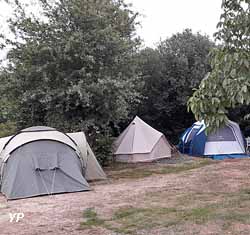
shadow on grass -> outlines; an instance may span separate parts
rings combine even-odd
[[[150,176],[154,174],[175,174],[190,170],[203,167],[209,165],[218,163],[219,162],[208,159],[199,159],[199,160],[184,162],[186,163],[174,164],[169,164],[151,163],[145,164],[118,164],[116,169],[115,167],[110,171],[108,172],[108,176],[113,179],[135,179],[142,178]]]

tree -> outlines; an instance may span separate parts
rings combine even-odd
[[[148,122],[163,132],[174,141],[178,138],[179,134],[188,126],[192,124],[194,120],[193,115],[187,112],[187,108],[186,104],[188,99],[193,93],[192,89],[198,86],[200,82],[207,72],[210,71],[210,66],[208,60],[208,54],[210,50],[214,45],[207,36],[204,36],[199,33],[193,34],[191,30],[187,29],[180,33],[178,33],[160,43],[156,49],[147,48],[141,51],[140,56],[142,76],[144,83],[143,93],[142,94],[145,98],[141,105],[139,107],[139,114]]]
[[[204,120],[209,127],[208,131],[213,131],[225,123],[228,119],[227,115],[230,108],[235,108],[244,105],[250,105],[250,39],[250,0],[223,0],[222,5],[223,12],[217,26],[219,31],[215,34],[216,39],[222,43],[219,47],[213,50],[211,54],[211,63],[212,71],[201,83],[198,90],[195,91],[188,103],[197,120]]]
[[[1,93],[0,100],[0,108],[1,106],[0,113],[0,137],[4,137],[10,135],[12,135],[16,130],[16,126],[14,120],[13,122],[16,107],[15,102],[13,99],[9,99],[7,95],[7,92],[9,92],[8,76],[5,72],[0,70],[0,84],[1,82],[0,91],[0,95]]]
[[[7,56],[9,63],[5,71],[11,84],[9,98],[14,99],[17,106],[15,119],[18,129],[28,126],[37,125],[49,125],[64,131],[72,131],[85,130],[91,141],[99,140],[98,134],[110,137],[111,127],[129,115],[130,107],[139,102],[139,94],[138,89],[140,85],[135,61],[135,57],[140,41],[135,35],[136,18],[137,14],[131,11],[129,7],[121,0],[37,0],[36,3],[41,12],[39,16],[34,16],[27,6],[18,0],[8,1],[13,4],[15,17],[8,20],[10,29],[15,36],[16,40],[5,39],[5,45],[12,46]]]

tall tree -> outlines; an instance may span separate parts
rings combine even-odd
[[[18,0],[5,0],[14,8],[14,16],[8,21],[10,30],[15,37],[5,38],[5,46],[11,47],[7,57],[9,62],[7,68],[4,69],[4,73],[8,80],[9,87],[7,96],[15,105],[14,119],[18,129],[28,126],[37,125],[45,125],[52,126],[64,131],[73,131],[84,130],[89,136],[90,141],[96,141],[95,146],[102,156],[109,154],[110,134],[113,128],[119,120],[126,119],[132,106],[139,101],[140,94],[138,90],[140,84],[135,58],[140,42],[134,33],[137,22],[137,13],[130,10],[130,6],[126,5],[123,0],[34,0],[31,7]],[[31,9],[39,10],[39,14],[35,15]]]
[[[16,105],[14,100],[9,98],[7,94],[10,92],[8,74],[3,71],[0,70],[0,84],[1,82],[0,91],[0,95],[1,93],[0,100],[0,108],[1,106],[0,113],[0,137],[2,137],[13,134],[15,132],[16,128],[15,122],[13,121],[14,119],[16,109]]]
[[[16,119],[19,128],[29,125],[45,124],[69,131],[85,128],[90,131],[105,131],[111,122],[115,123],[128,115],[130,105],[138,101],[139,94],[137,90],[138,81],[134,56],[140,43],[139,39],[135,37],[136,15],[122,0],[36,0],[41,10],[39,17],[34,16],[20,0],[7,1],[13,4],[16,16],[8,21],[12,33],[16,36],[16,40],[6,39],[5,43],[13,48],[8,53],[9,66],[6,70],[12,83],[12,98],[15,98],[18,108]]]
[[[143,80],[145,84],[143,91],[143,95],[145,98],[139,108],[140,115],[147,121],[162,131],[168,136],[174,140],[176,140],[178,136],[185,128],[193,123],[194,119],[192,114],[187,112],[187,108],[186,104],[188,99],[193,93],[192,89],[198,86],[201,80],[210,69],[208,58],[209,51],[214,45],[207,36],[204,36],[198,33],[194,34],[191,30],[187,29],[180,33],[178,33],[167,39],[159,43],[158,47],[154,50],[149,48],[141,51],[140,56],[142,75]]]
[[[189,106],[198,121],[199,120],[203,119],[208,126],[211,132],[223,124],[228,120],[228,110],[243,105],[250,105],[250,21],[250,0],[223,0],[222,5],[223,12],[221,16],[221,19],[217,26],[219,31],[215,34],[216,39],[222,43],[220,47],[216,48],[211,55],[212,59],[211,63],[212,71],[201,83],[198,90],[195,91],[189,102]]]

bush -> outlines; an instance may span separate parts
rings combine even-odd
[[[98,134],[96,137],[94,142],[92,146],[93,146],[93,150],[96,156],[98,161],[102,166],[106,166],[112,163],[113,162],[112,145],[114,138],[109,135]]]
[[[7,122],[3,123],[0,123],[0,137],[4,137],[12,135],[16,132],[16,126],[14,122]]]

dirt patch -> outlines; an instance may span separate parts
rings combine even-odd
[[[173,171],[161,172],[167,167],[160,164],[147,164],[143,166],[133,166],[133,171],[153,170],[153,174],[132,178],[124,178],[114,177],[107,182],[99,182],[92,185],[93,190],[89,192],[72,193],[10,201],[6,201],[4,197],[0,195],[0,227],[1,235],[14,234],[26,235],[43,234],[79,234],[104,235],[131,234],[135,235],[146,234],[158,235],[199,234],[250,234],[250,223],[248,214],[250,210],[250,160],[244,160],[219,162],[218,164],[204,164],[197,167]],[[16,213],[23,212],[25,216],[19,223],[9,223],[9,213]],[[80,225],[87,221],[83,212],[92,207],[96,215],[90,213],[93,224]],[[125,173],[132,170],[122,166],[120,169],[110,169],[108,175]],[[158,215],[159,221],[151,219]],[[141,220],[134,224],[133,219],[137,221],[139,216]],[[181,167],[177,165],[172,167]]]

